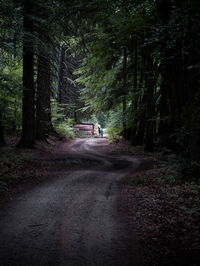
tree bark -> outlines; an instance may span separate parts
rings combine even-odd
[[[163,71],[161,75],[161,82],[160,89],[161,97],[159,106],[160,116],[160,120],[158,132],[158,137],[160,141],[160,145],[163,147],[168,147],[169,145],[169,137],[170,133],[169,124],[169,117],[168,98],[168,94],[167,92],[168,88],[168,84],[166,74],[166,69],[163,65]],[[162,66],[161,67],[162,69]]]
[[[144,141],[145,125],[145,116],[141,119],[140,119],[136,135],[135,140],[136,145],[143,145]]]
[[[49,56],[47,51],[48,47],[43,48],[42,50],[39,46],[38,64],[37,85],[37,91],[36,112],[36,138],[40,140],[45,140],[48,136],[48,134],[51,129],[51,117],[50,96],[50,67]],[[47,42],[46,41],[40,34],[39,39],[45,42]]]
[[[61,105],[63,102],[63,98],[62,100],[63,96],[62,93],[64,82],[64,78],[63,80],[64,75],[64,71],[65,65],[64,66],[65,56],[65,50],[63,46],[61,46],[60,56],[59,60],[59,64],[58,81],[58,101]]]
[[[133,118],[134,124],[132,125],[131,132],[131,145],[135,145],[136,144],[135,137],[136,139],[136,134],[137,130],[138,120],[136,116],[137,106],[138,103],[136,97],[135,100],[132,101],[133,112],[133,116],[135,112],[135,118],[134,116]],[[137,89],[137,84],[138,68],[138,42],[136,38],[135,42],[135,46],[134,63],[133,61],[134,67],[134,90],[133,92],[135,93]]]
[[[126,126],[127,128],[126,123],[126,79],[127,71],[126,72],[127,65],[127,50],[128,49],[124,48],[124,54],[123,69],[123,89],[124,93],[122,94],[124,94],[123,103],[122,102],[123,106],[123,111],[122,109],[123,113],[123,136],[126,137]]]
[[[144,143],[145,129],[146,123],[146,119],[145,114],[146,116],[145,110],[142,110],[142,113],[139,118],[139,122],[136,134],[135,141],[136,145],[143,145]],[[147,97],[146,92],[145,92],[141,101],[143,106],[144,105],[145,105],[147,99],[146,99]],[[141,84],[143,79],[143,75],[141,72],[141,76],[140,80],[141,80],[140,84]]]
[[[181,51],[182,49],[180,41],[176,41],[176,43],[173,48],[165,48],[164,56],[165,60],[164,68],[162,74],[164,88],[166,91],[166,100],[168,116],[168,119],[165,120],[166,125],[163,134],[165,137],[165,146],[166,146],[175,152],[180,152],[182,148],[179,146],[177,137],[172,135],[180,130],[183,124],[181,120],[182,110],[185,100],[185,96],[183,82],[183,70],[182,72],[183,65]],[[163,88],[161,90],[163,93]]]
[[[169,59],[172,55],[170,49],[166,47],[166,44],[169,38],[169,33],[167,29],[164,33],[164,37],[161,43],[161,48],[160,46],[161,54],[161,63],[160,67],[161,77],[161,82],[160,89],[161,97],[159,107],[160,116],[160,120],[158,132],[158,138],[160,142],[160,146],[163,147],[168,147],[169,149],[170,144],[169,137],[172,131],[171,130],[170,110],[169,105],[169,91],[172,91],[172,84],[171,69],[172,65],[170,64]],[[171,1],[169,0],[156,0],[157,7],[158,13],[160,17],[161,22],[165,28],[168,23],[171,15]]]
[[[35,142],[35,114],[34,116],[35,111],[34,98],[34,57],[33,38],[24,33],[23,46],[23,97],[22,120],[22,135],[18,146],[32,148]],[[32,15],[33,5],[31,1],[24,1],[24,12],[23,25],[25,33],[33,34],[33,24],[31,16]]]
[[[199,64],[199,59],[197,55],[199,53],[198,49],[200,43],[198,39],[195,39],[193,34],[191,30],[193,23],[191,19],[191,14],[188,14],[187,19],[187,24],[185,37],[184,44],[184,48],[186,52],[185,58],[184,73],[184,82],[187,93],[187,103],[186,105],[187,109],[186,115],[187,115],[189,135],[189,153],[191,161],[195,161],[200,162],[200,111],[199,107],[200,97],[200,86],[199,69],[194,67]],[[187,2],[186,8],[191,9],[191,3]],[[193,10],[194,14],[197,10]]]
[[[199,106],[200,98],[199,92],[195,97],[194,89],[193,91],[194,95],[189,96],[188,105],[188,112],[189,132],[189,145],[190,157],[191,161],[195,161],[200,162],[200,115],[197,110],[198,110]]]
[[[146,99],[146,124],[145,145],[144,150],[149,152],[153,152],[154,150],[154,124],[153,120],[154,114],[154,86],[155,84],[153,72],[153,62],[151,57],[147,54],[146,57],[146,68],[145,83],[147,90]]]
[[[3,127],[3,120],[2,122],[3,118],[2,120],[1,106],[0,109],[0,146],[3,145],[5,145],[5,141]]]

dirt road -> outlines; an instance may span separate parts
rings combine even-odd
[[[31,266],[39,265],[44,266],[73,266],[114,266],[143,265],[139,248],[133,239],[129,235],[125,218],[119,210],[119,206],[121,201],[120,194],[123,184],[124,177],[131,171],[136,171],[139,166],[140,162],[136,159],[126,156],[119,156],[109,155],[99,151],[99,147],[107,145],[106,139],[77,139],[62,147],[62,157],[58,158],[54,157],[53,162],[59,166],[59,161],[68,162],[71,160],[82,167],[70,170],[66,169],[63,173],[24,192],[17,196],[5,206],[0,212],[0,266],[14,265]]]

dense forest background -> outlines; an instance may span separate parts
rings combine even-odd
[[[0,0],[0,7],[0,141],[1,145],[5,144],[5,136],[12,134],[21,134],[18,147],[33,147],[36,140],[44,140],[51,136],[63,131],[73,137],[72,125],[78,122],[91,121],[107,128],[108,133],[113,140],[117,140],[122,137],[130,141],[132,145],[144,146],[144,150],[149,152],[158,151],[175,154],[194,168],[199,164],[200,156],[200,74],[200,2],[196,0],[103,0],[78,1],[28,0],[14,1],[10,0]]]

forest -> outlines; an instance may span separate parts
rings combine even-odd
[[[0,84],[0,144],[5,144],[5,134],[22,134],[18,146],[24,147],[32,147],[37,139],[45,139],[50,135],[55,133],[56,128],[70,131],[70,127],[73,123],[85,121],[94,121],[105,124],[113,139],[124,138],[130,141],[132,145],[143,145],[145,151],[163,150],[177,154],[191,162],[199,162],[200,156],[200,128],[199,55],[200,51],[199,40],[199,1],[159,0],[136,1],[131,0],[97,1],[45,1],[1,1],[0,18],[1,27]]]
[[[199,46],[199,1],[158,0],[138,1],[127,0],[121,1],[65,1],[1,1],[1,17],[0,96],[0,144],[5,144],[5,134],[22,134],[18,146],[32,147],[37,139],[45,139],[58,128],[70,126],[74,122],[93,120],[105,124],[114,140],[120,136],[131,141],[132,145],[144,145],[144,150],[150,152],[161,149],[178,154],[191,161],[199,162],[200,156],[200,115],[199,102],[200,98],[199,85]]]
[[[104,252],[99,261],[100,254],[87,254],[91,243],[102,244],[109,250],[110,240],[101,243],[102,234],[105,238],[111,234],[115,224],[112,219],[116,212],[113,211],[114,199],[122,199],[119,205],[123,205],[115,219],[126,217],[125,227],[137,231],[137,237],[132,240],[140,243],[150,266],[196,266],[200,261],[199,253],[200,185],[200,0],[45,0],[0,0],[0,207],[4,205],[4,201],[14,199],[9,211],[0,208],[0,229],[10,227],[14,231],[2,231],[2,241],[5,253],[0,261],[6,262],[13,256],[13,265],[69,265],[56,261],[56,255],[52,255],[52,262],[40,264],[46,251],[51,252],[51,245],[44,252],[43,233],[55,240],[52,231],[60,232],[56,221],[66,222],[59,211],[67,215],[68,226],[62,224],[63,244],[68,252],[77,253],[72,249],[77,246],[79,262],[71,265],[86,265],[80,260],[85,256],[97,256],[98,265],[134,265],[128,262],[129,255],[134,256],[134,251],[128,241],[131,234],[123,241],[119,240],[120,234],[115,234],[117,243],[121,243],[118,248],[126,251],[119,259],[127,257],[127,264],[103,263]],[[94,124],[96,133],[99,126],[105,130],[106,137],[83,138],[81,134],[76,134],[74,126],[81,123]],[[81,240],[74,244],[73,239],[80,233],[81,239],[84,229],[87,233],[85,238],[89,248],[84,254]],[[33,188],[20,206],[15,196],[26,190],[26,183]],[[56,207],[56,215],[48,219],[49,211],[44,218],[47,208]],[[37,244],[37,252],[31,251],[37,235],[43,236]],[[105,229],[100,222],[98,215],[109,222]],[[69,244],[64,238],[66,234],[71,236]],[[37,218],[35,222],[31,221],[34,210]],[[62,261],[71,261],[64,253]],[[56,182],[57,186],[51,189],[52,179]],[[44,179],[48,185],[43,192]],[[17,228],[18,218],[23,226]],[[48,223],[57,219],[51,228]],[[122,235],[127,235],[125,229],[121,229]],[[42,197],[37,190],[38,186],[42,192]],[[93,217],[98,218],[91,226]],[[12,247],[16,254],[9,253]],[[44,260],[51,260],[49,254]],[[72,204],[71,211],[66,208]],[[88,213],[93,209],[97,213]],[[62,175],[69,177],[63,180]]]

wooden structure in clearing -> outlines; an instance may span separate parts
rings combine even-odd
[[[77,123],[74,127],[75,134],[77,135],[81,135],[85,136],[90,137],[94,135],[94,124],[82,123],[78,124]]]

